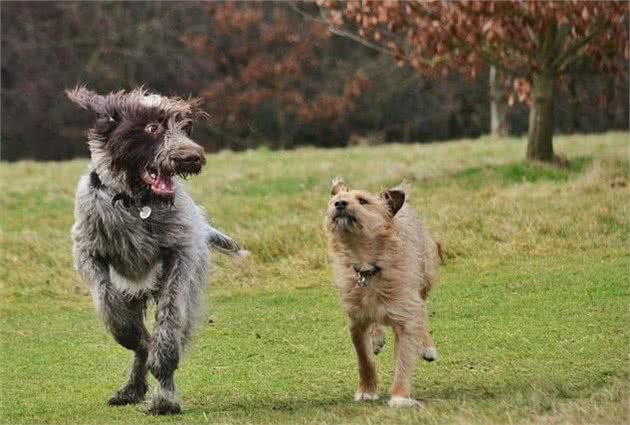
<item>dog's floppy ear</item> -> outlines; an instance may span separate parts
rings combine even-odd
[[[210,116],[202,107],[204,103],[204,99],[200,98],[195,98],[191,97],[186,100],[190,108],[192,117],[196,121],[210,121]]]
[[[331,196],[334,196],[340,192],[349,190],[348,189],[341,177],[337,177],[332,180],[331,189],[330,194],[331,192]]]
[[[405,200],[405,192],[401,190],[392,189],[386,191],[381,194],[381,197],[385,200],[393,217],[403,205]]]
[[[104,113],[105,99],[104,97],[88,89],[84,86],[78,86],[73,89],[67,89],[65,92],[68,99],[83,109],[85,109],[100,114]]]

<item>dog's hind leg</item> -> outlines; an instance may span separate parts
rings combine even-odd
[[[134,358],[129,375],[128,382],[111,397],[108,402],[111,405],[121,405],[134,404],[143,401],[148,387],[146,382],[148,349],[149,345],[149,335],[143,322],[146,303],[144,298],[128,298],[114,289],[110,289],[102,300],[102,315],[106,325],[117,342],[124,347],[134,352]]]
[[[431,362],[437,359],[438,355],[436,347],[432,337],[430,333],[429,320],[426,305],[424,302],[421,309],[419,320],[420,320],[420,340],[419,353],[425,361]]]
[[[370,338],[372,346],[372,350],[375,355],[379,354],[383,349],[385,345],[385,330],[383,326],[377,323],[373,323],[370,329]]]

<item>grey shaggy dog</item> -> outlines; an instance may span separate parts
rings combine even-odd
[[[199,173],[206,162],[203,148],[191,140],[192,125],[195,120],[206,116],[197,99],[171,98],[149,93],[142,88],[127,92],[122,91],[103,96],[81,87],[66,91],[69,100],[96,114],[96,122],[88,134],[88,142],[91,153],[90,172],[80,179],[76,193],[75,220],[72,233],[75,267],[88,285],[98,314],[117,342],[135,353],[128,381],[109,401],[110,406],[143,402],[147,390],[146,375],[149,370],[159,382],[148,409],[150,414],[175,414],[181,410],[176,397],[174,374],[199,320],[209,273],[208,247],[230,254],[239,255],[244,254],[237,243],[210,225],[199,208],[176,179]],[[156,303],[156,322],[152,336],[143,323],[148,302]]]

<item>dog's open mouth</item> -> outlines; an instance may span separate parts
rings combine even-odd
[[[159,196],[166,197],[171,197],[175,194],[173,179],[173,174],[162,173],[153,168],[144,168],[141,173],[141,177],[144,183],[148,185],[153,193]]]

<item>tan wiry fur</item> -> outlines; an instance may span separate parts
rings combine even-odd
[[[430,236],[417,215],[405,200],[405,192],[401,189],[393,189],[376,195],[363,191],[348,189],[341,179],[337,178],[333,182],[325,223],[336,281],[340,290],[341,302],[348,316],[351,336],[357,356],[360,377],[355,401],[378,399],[377,383],[374,354],[381,350],[384,342],[384,326],[392,327],[395,337],[395,363],[394,380],[391,390],[390,406],[406,406],[419,404],[411,398],[411,382],[417,354],[422,355],[427,360],[434,360],[437,355],[429,330],[426,303],[431,287],[438,280],[439,246]],[[378,266],[378,271],[368,276],[363,287],[359,282],[359,274],[354,270],[374,270]]]

